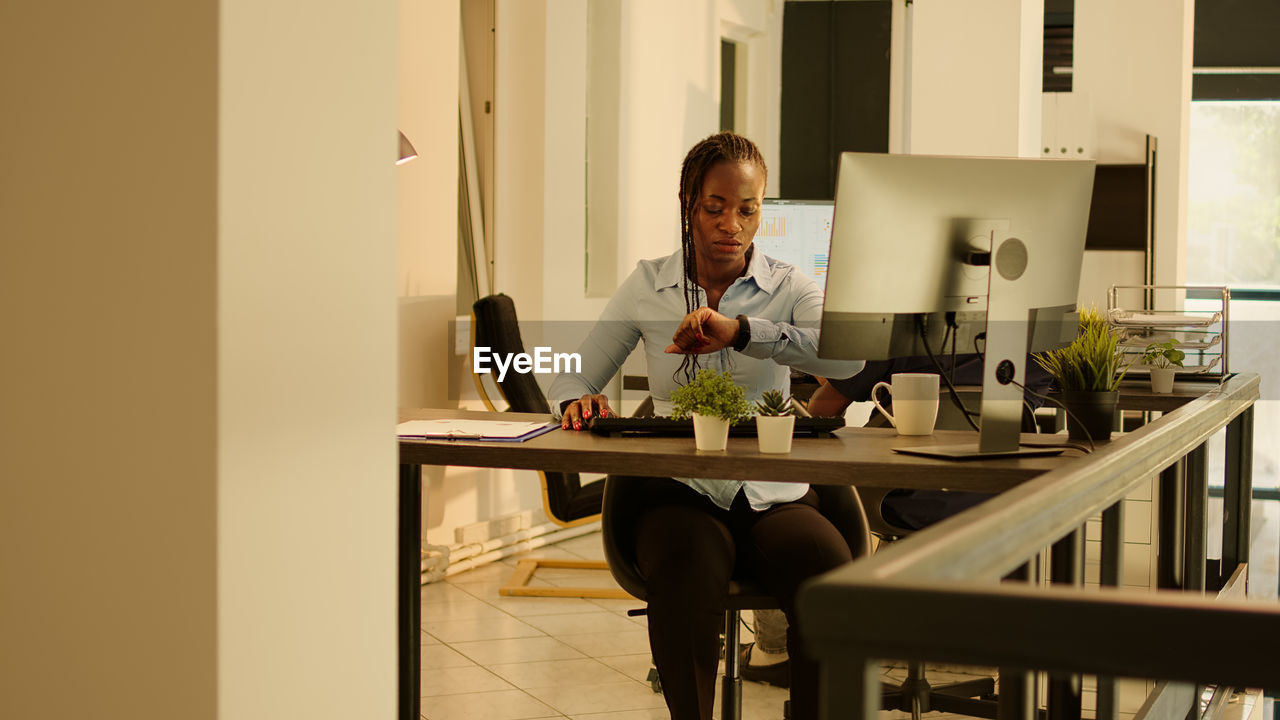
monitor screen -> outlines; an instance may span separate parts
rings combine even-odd
[[[784,200],[765,198],[761,210],[761,223],[753,242],[756,248],[767,256],[796,266],[800,271],[816,281],[820,287],[825,286],[827,275],[827,262],[831,236],[834,202],[828,201]]]

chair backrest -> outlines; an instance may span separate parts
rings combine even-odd
[[[642,600],[646,598],[645,583],[637,567],[635,543],[637,511],[645,506],[642,500],[648,478],[610,475],[605,479],[602,525],[603,545],[610,570],[621,587],[633,596]],[[856,489],[852,486],[834,486],[812,485],[819,498],[820,511],[843,535],[854,558],[868,555],[871,550],[871,538],[866,517]]]
[[[520,354],[525,352],[514,304],[511,298],[504,294],[495,294],[477,300],[473,305],[473,347],[488,347],[493,354],[509,355]],[[490,374],[511,411],[535,413],[550,413],[550,408],[532,373],[507,372],[502,380],[498,381],[496,372]],[[488,404],[487,392],[481,389],[481,394]]]
[[[583,485],[577,473],[540,472],[545,512],[552,521],[563,526],[573,526],[593,521],[601,514],[603,481]],[[480,299],[473,304],[472,321],[473,332],[472,347],[487,347],[495,354],[517,354],[525,352],[513,300],[504,294],[495,294]],[[550,413],[550,406],[533,376],[527,373],[507,372],[500,382],[495,372],[490,372],[491,377],[511,412]],[[499,411],[478,375],[474,375],[477,390],[490,411]]]

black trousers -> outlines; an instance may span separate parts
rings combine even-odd
[[[802,581],[853,560],[842,534],[819,512],[817,495],[811,490],[798,501],[779,504],[757,513],[740,492],[729,511],[718,507],[702,494],[672,479],[651,480],[645,494],[646,508],[638,514],[636,545],[638,567],[646,582],[650,645],[672,720],[712,720],[719,652],[719,632],[723,625],[724,605],[731,577],[749,578],[775,596],[788,619],[787,647],[791,662],[791,709],[794,720],[817,718],[818,680],[817,665],[805,651],[794,610],[795,593]]]

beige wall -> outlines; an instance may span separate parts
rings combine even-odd
[[[139,0],[125,5],[60,8],[8,4],[0,12],[0,75],[5,98],[0,226],[0,309],[4,334],[0,436],[0,717],[184,718],[389,717],[395,708],[394,450],[395,354],[395,3],[326,1],[308,6],[304,22],[292,4],[270,0],[179,3]]]
[[[8,718],[215,718],[217,423],[216,348],[217,2],[84,4],[73,13],[51,4],[6,3],[0,11],[0,75],[5,109],[0,115],[0,344],[0,666],[0,716]]]
[[[396,206],[397,3],[391,0],[330,0],[300,8],[287,0],[222,0],[220,13],[218,348],[218,715],[228,718],[324,718],[387,717],[394,713],[396,694],[394,412],[396,397]]]

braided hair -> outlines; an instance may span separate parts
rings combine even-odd
[[[682,164],[680,182],[681,243],[683,264],[683,289],[687,314],[700,307],[700,288],[697,283],[697,261],[692,230],[704,179],[709,169],[722,162],[739,163],[750,163],[759,168],[763,176],[767,176],[767,168],[761,152],[752,141],[735,133],[726,131],[712,135],[695,144],[689,151]],[[683,375],[685,382],[691,380],[698,367],[697,354],[686,353],[675,375]]]

